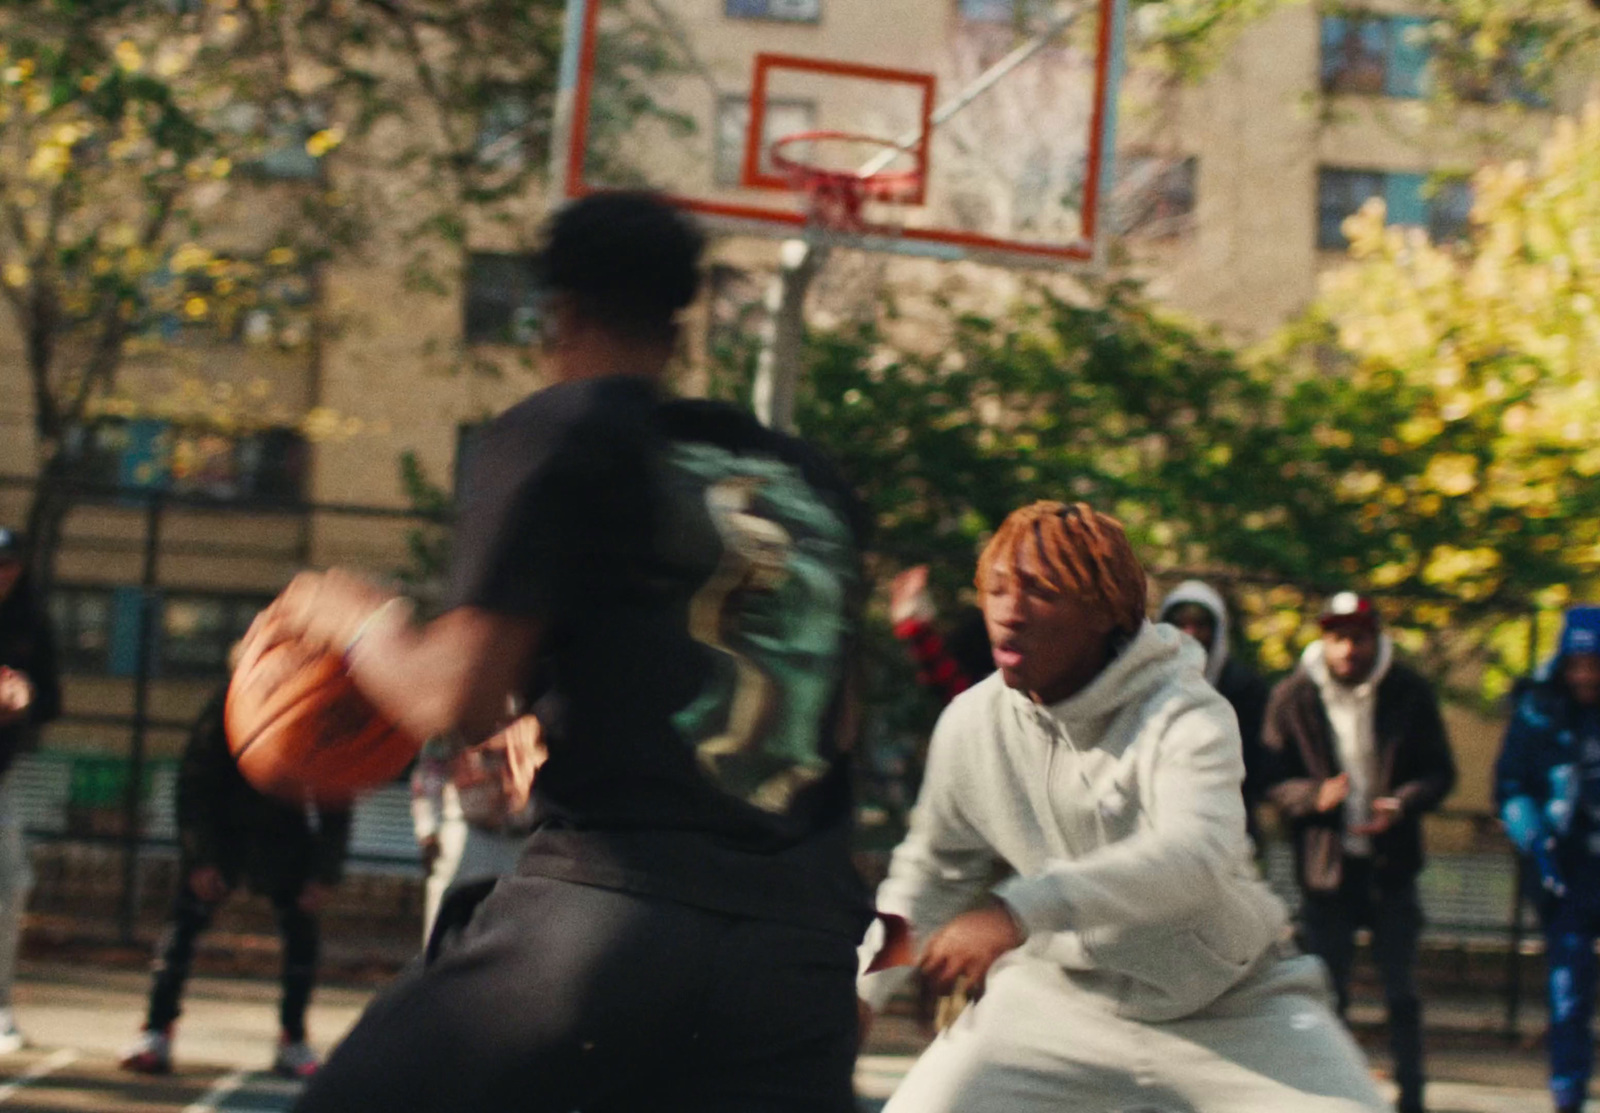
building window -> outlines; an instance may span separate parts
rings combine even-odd
[[[1454,75],[1453,90],[1463,100],[1489,104],[1513,102],[1532,108],[1549,108],[1549,98],[1529,72],[1537,66],[1544,47],[1544,35],[1524,27],[1514,27],[1509,35],[1510,40],[1495,58],[1485,61],[1475,55],[1475,43],[1469,41],[1458,46],[1456,52],[1463,62]]]
[[[1325,250],[1343,250],[1347,244],[1342,228],[1344,220],[1358,211],[1370,198],[1384,199],[1387,224],[1425,228],[1435,242],[1444,242],[1464,236],[1472,202],[1469,183],[1454,178],[1432,186],[1427,175],[1401,172],[1388,173],[1372,171],[1325,168],[1319,171],[1318,196],[1318,247]]]
[[[270,596],[196,595],[169,595],[161,602],[156,671],[162,676],[215,676],[227,673],[229,650],[244,635],[257,613],[272,601]]]
[[[1430,199],[1428,215],[1429,238],[1436,244],[1458,242],[1466,239],[1470,232],[1470,220],[1474,199],[1470,182],[1460,178],[1453,178],[1437,183]]]
[[[732,188],[739,186],[742,176],[746,141],[750,118],[750,104],[747,96],[724,96],[718,103],[714,166],[714,181],[719,187]],[[761,144],[761,171],[771,174],[770,148],[773,141],[816,128],[817,110],[813,101],[795,99],[768,99],[766,106],[765,124]],[[804,158],[804,150],[798,150],[797,154]]]
[[[958,0],[959,13],[962,19],[971,22],[1016,24],[1019,16],[1019,0]],[[1048,0],[1021,0],[1021,13],[1024,17],[1043,14],[1048,10]]]
[[[300,181],[314,180],[321,175],[321,160],[312,155],[307,145],[312,136],[327,125],[326,113],[319,107],[285,102],[264,106],[246,101],[227,104],[220,112],[217,119],[219,129],[226,133],[245,138],[251,151],[249,157],[241,160],[239,170],[244,175],[277,180]]]
[[[77,476],[90,486],[158,490],[231,502],[292,503],[302,500],[310,448],[297,430],[281,428],[242,433],[224,432],[203,427],[175,426],[157,419],[107,420],[71,430],[65,442]]]
[[[1384,196],[1384,174],[1375,172],[1329,169],[1319,171],[1318,192],[1318,247],[1325,250],[1339,250],[1347,246],[1341,224],[1355,213],[1370,199]]]
[[[527,163],[528,129],[534,122],[534,113],[527,97],[517,92],[505,92],[490,97],[483,109],[475,142],[475,154],[480,165],[491,169],[514,172],[524,169]]]
[[[1155,239],[1181,237],[1192,229],[1196,200],[1197,159],[1193,157],[1172,157],[1134,154],[1119,156],[1109,208],[1110,225],[1115,235]]]
[[[1425,94],[1425,72],[1431,55],[1428,43],[1429,21],[1417,17],[1364,15],[1323,15],[1321,22],[1321,75],[1323,92],[1333,94],[1365,94],[1414,99]]]
[[[821,0],[725,0],[725,13],[726,17],[802,22],[817,22],[820,18]]]
[[[289,351],[305,349],[313,337],[316,291],[315,268],[286,246],[252,258],[217,255],[200,248],[181,248],[141,282],[147,315],[142,332],[146,338],[166,344],[207,343],[219,340],[256,346],[272,346]]]
[[[104,675],[109,669],[113,621],[113,592],[110,588],[58,586],[49,597],[49,610],[56,637],[58,658],[62,669],[67,672]]]
[[[538,292],[533,258],[527,255],[473,253],[468,258],[464,287],[464,333],[468,344],[530,344],[537,338],[539,323]]]

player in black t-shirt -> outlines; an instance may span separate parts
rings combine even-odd
[[[310,1086],[298,1108],[309,1111],[540,1110],[849,1111],[856,1035],[855,948],[871,912],[847,856],[850,806],[842,731],[860,588],[861,512],[851,494],[814,452],[726,405],[665,399],[659,384],[677,340],[676,316],[696,295],[701,236],[681,215],[648,194],[617,194],[584,199],[556,215],[539,262],[548,297],[553,385],[512,408],[490,427],[466,480],[446,614],[422,626],[380,592],[341,572],[298,577],[262,624],[343,652],[358,687],[418,738],[453,732],[470,744],[498,729],[512,694],[540,718],[549,753],[533,787],[538,820],[515,875],[447,898],[425,962],[377,1000]]]

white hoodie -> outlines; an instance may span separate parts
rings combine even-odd
[[[1302,656],[1301,666],[1318,688],[1335,742],[1340,769],[1349,775],[1349,790],[1343,805],[1346,830],[1342,842],[1346,853],[1364,857],[1372,854],[1371,837],[1350,833],[1350,829],[1370,822],[1373,793],[1378,773],[1375,732],[1376,690],[1393,663],[1393,641],[1386,635],[1380,635],[1376,662],[1370,675],[1359,685],[1347,685],[1335,680],[1326,667],[1324,643],[1319,639],[1308,645]]]
[[[932,739],[925,777],[907,837],[895,851],[877,908],[906,917],[919,944],[988,891],[1000,865],[1016,873],[995,889],[1030,932],[1025,948],[1070,970],[1107,972],[1124,977],[1092,980],[1101,992],[1113,993],[1123,1016],[1164,1021],[1191,1014],[1209,1004],[1243,978],[1286,928],[1286,911],[1256,875],[1245,833],[1240,742],[1234,713],[1201,675],[1201,648],[1173,627],[1145,623],[1139,634],[1086,689],[1058,705],[1040,707],[993,675],[957,698],[943,713]],[[865,1000],[880,1006],[895,989],[903,970],[865,976],[860,987]]]
[[[1208,584],[1197,580],[1189,580],[1181,583],[1163,600],[1160,611],[1161,621],[1166,622],[1171,611],[1182,604],[1198,604],[1212,614],[1215,622],[1215,635],[1207,653],[1203,671],[1207,681],[1214,687],[1218,684],[1229,657],[1229,612],[1220,594]]]

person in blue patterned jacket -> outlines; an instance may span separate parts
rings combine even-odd
[[[1597,970],[1594,946],[1600,931],[1600,606],[1576,606],[1567,611],[1556,657],[1515,691],[1513,713],[1496,767],[1496,805],[1510,837],[1525,860],[1546,936],[1550,1022],[1550,1085],[1558,1113],[1582,1109],[1593,1065],[1592,1015],[1594,1010]]]

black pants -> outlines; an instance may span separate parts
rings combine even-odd
[[[212,905],[201,900],[188,885],[188,870],[184,870],[182,883],[174,902],[171,918],[158,949],[146,1026],[152,1029],[166,1029],[180,1014],[183,989],[190,973],[196,939],[208,925],[221,902]],[[281,1031],[291,1042],[305,1039],[305,1016],[313,988],[319,949],[319,930],[317,918],[298,907],[299,888],[285,888],[270,895],[283,944],[280,1013]]]
[[[296,1108],[301,1113],[542,1113],[634,1113],[639,1110],[710,1113],[847,1113],[853,1111],[852,1075],[857,1031],[854,942],[842,935],[717,914],[674,903],[533,876],[503,878],[455,937],[441,939],[476,894],[458,890],[447,899],[429,956],[377,999],[307,1088]]]
[[[1421,1111],[1424,1085],[1421,1006],[1415,980],[1415,966],[1423,918],[1414,879],[1398,883],[1380,883],[1375,879],[1370,858],[1346,857],[1341,886],[1336,894],[1306,894],[1302,911],[1306,948],[1324,961],[1332,978],[1341,1017],[1348,1009],[1350,976],[1355,954],[1355,931],[1364,926],[1371,930],[1373,955],[1386,997],[1390,1043],[1402,1111]]]

